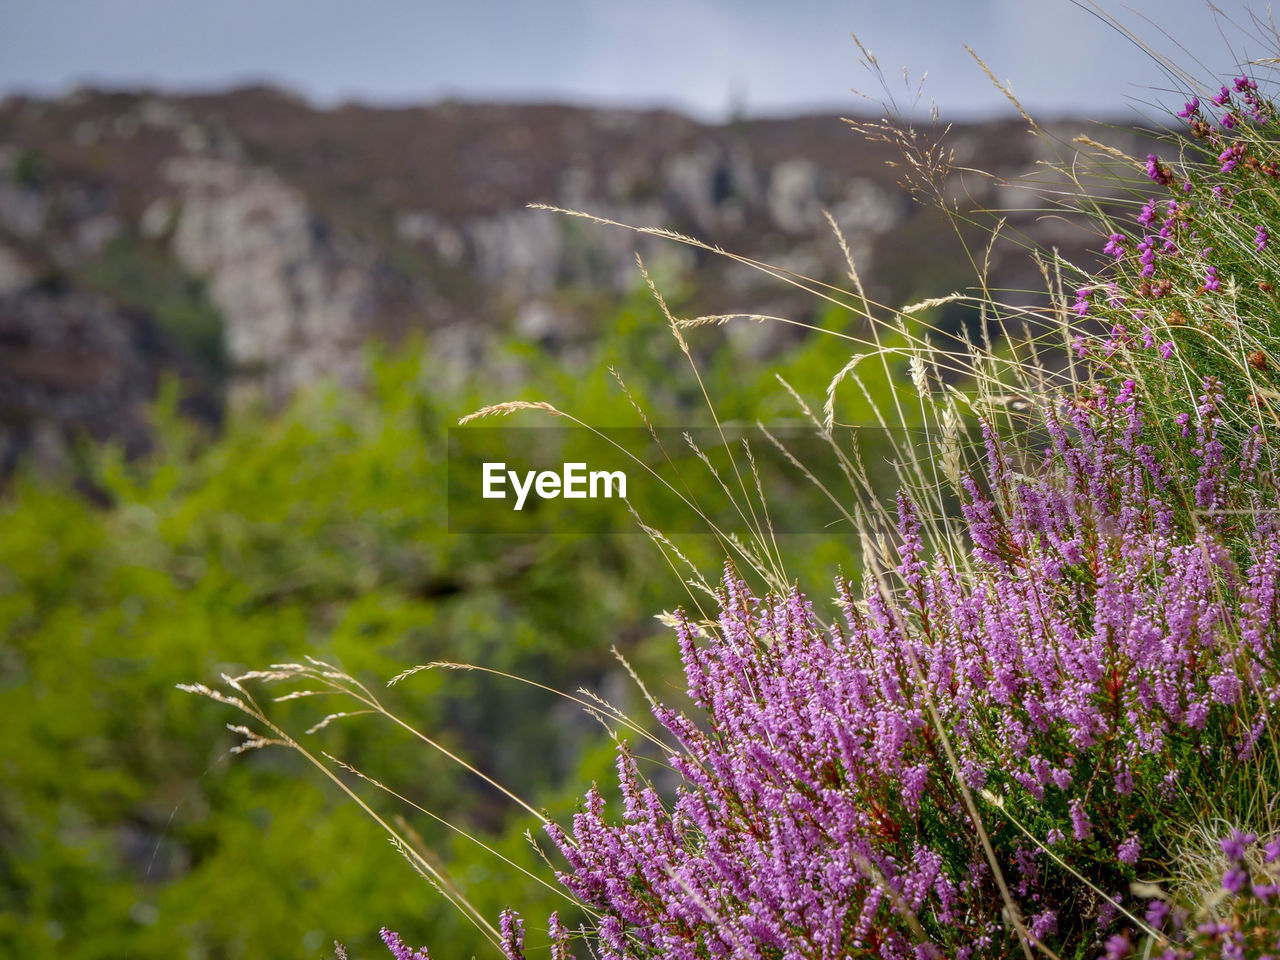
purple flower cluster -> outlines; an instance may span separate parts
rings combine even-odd
[[[756,597],[731,567],[725,571],[716,624],[679,620],[677,635],[693,712],[655,705],[655,718],[677,746],[663,761],[679,776],[674,790],[661,791],[641,774],[641,760],[624,745],[617,759],[620,811],[594,786],[568,828],[547,827],[565,863],[557,879],[594,917],[588,952],[602,960],[760,960],[870,956],[893,960],[1014,955],[1021,933],[1075,956],[1088,947],[1113,960],[1134,956],[1143,942],[1120,918],[1144,913],[1161,960],[1243,957],[1248,933],[1240,919],[1192,925],[1189,911],[1161,898],[1144,905],[1094,892],[1125,889],[1144,867],[1168,864],[1170,814],[1199,815],[1183,787],[1252,756],[1280,699],[1280,524],[1253,492],[1262,452],[1259,431],[1224,442],[1223,384],[1206,377],[1196,407],[1172,416],[1172,436],[1148,424],[1133,380],[1042,410],[1047,449],[1039,466],[1018,463],[992,430],[985,430],[985,473],[965,479],[963,511],[969,557],[928,556],[914,503],[900,495],[897,570],[859,590],[840,582],[837,623],[825,626],[802,594]],[[1160,300],[1176,294],[1182,307],[1223,288],[1211,246],[1233,249],[1213,216],[1257,225],[1251,244],[1261,254],[1271,240],[1246,178],[1280,176],[1261,141],[1233,140],[1224,132],[1275,118],[1252,80],[1241,76],[1210,99],[1225,112],[1216,129],[1193,97],[1179,114],[1212,149],[1185,177],[1151,153],[1146,175],[1174,195],[1144,203],[1132,237],[1109,228],[1104,248],[1114,279],[1091,277],[1077,290],[1072,312],[1110,321],[1100,349],[1078,336],[1078,353],[1110,362],[1138,344],[1168,361],[1180,348],[1156,330],[1186,326],[1189,318]],[[1280,913],[1280,843],[1236,831],[1220,845],[1229,863],[1219,894],[1250,899]],[[500,939],[508,960],[524,960],[524,923],[508,910],[501,918]],[[549,924],[552,960],[571,960],[568,933],[553,913]],[[382,933],[395,960],[430,960],[388,931]],[[1250,249],[1245,232],[1233,252]]]
[[[1169,189],[1165,196],[1145,198],[1127,236],[1125,223],[1107,223],[1099,239],[1111,264],[1099,273],[1085,277],[1082,289],[1094,291],[1116,283],[1121,291],[1104,300],[1078,295],[1071,307],[1078,316],[1093,316],[1121,330],[1152,308],[1172,326],[1198,327],[1222,339],[1233,335],[1231,326],[1248,314],[1265,324],[1274,304],[1253,289],[1238,290],[1229,307],[1217,301],[1229,288],[1229,279],[1253,275],[1256,282],[1248,285],[1265,294],[1275,293],[1275,284],[1254,256],[1270,250],[1269,222],[1280,176],[1280,155],[1275,148],[1280,124],[1273,104],[1259,94],[1257,82],[1242,74],[1209,100],[1227,111],[1220,125],[1213,125],[1202,112],[1200,99],[1190,98],[1178,115],[1187,121],[1200,146],[1180,149],[1180,160],[1165,162],[1153,153],[1147,156],[1145,167],[1147,178]],[[1094,332],[1076,346],[1081,355],[1108,359],[1131,343],[1129,337]],[[1242,399],[1255,390],[1253,385],[1229,384]],[[1153,360],[1154,356],[1120,357],[1121,366]],[[1169,310],[1160,301],[1175,297],[1181,309]],[[1159,349],[1160,356],[1167,360],[1175,351]],[[1197,304],[1195,297],[1215,295]]]
[[[1168,186],[1174,182],[1172,173],[1167,165],[1160,162],[1159,158],[1154,154],[1149,154],[1146,163],[1147,176],[1154,182]]]
[[[1192,923],[1193,912],[1203,913],[1204,904],[1179,904],[1163,898],[1150,900],[1146,908],[1144,918],[1150,931],[1149,942],[1138,951],[1132,930],[1125,931],[1110,938],[1102,958],[1125,960],[1140,955],[1162,960],[1238,960],[1275,957],[1280,939],[1280,910],[1274,909],[1280,897],[1280,838],[1260,845],[1256,835],[1235,830],[1220,842],[1220,848],[1229,863],[1221,879],[1221,890],[1232,898],[1230,910],[1217,911],[1218,916]]]
[[[681,748],[666,759],[681,779],[672,797],[643,779],[636,756],[624,747],[618,757],[621,815],[608,815],[603,794],[593,787],[569,829],[548,828],[567,865],[557,879],[596,914],[596,952],[601,958],[836,958],[863,955],[910,960],[954,953],[962,959],[1016,943],[965,795],[1036,813],[1046,841],[1112,888],[1162,840],[1152,833],[1152,805],[1176,802],[1177,765],[1199,755],[1210,770],[1222,760],[1203,744],[1247,751],[1253,734],[1237,718],[1263,716],[1280,694],[1275,666],[1280,637],[1280,529],[1264,520],[1250,528],[1247,564],[1237,566],[1217,524],[1179,520],[1172,476],[1146,441],[1141,403],[1130,385],[1046,414],[1050,445],[1037,478],[1015,472],[1002,445],[988,432],[986,477],[969,479],[965,512],[976,572],[927,555],[913,505],[901,496],[896,588],[870,589],[865,600],[841,584],[842,623],[825,629],[804,596],[754,597],[731,569],[726,573],[715,629],[682,621],[677,632],[690,695],[701,718],[658,706],[654,714]],[[993,813],[983,817],[1002,872],[1033,937],[1080,936],[1081,916],[1060,913],[1072,878],[1050,869],[1040,851]],[[1207,385],[1192,437],[1197,500],[1211,507],[1224,501],[1234,468],[1215,439],[1215,390]],[[522,935],[507,917],[502,928],[509,958],[520,958]],[[1108,924],[1112,910],[1087,922]]]
[[[425,947],[415,951],[406,945],[401,937],[396,933],[384,927],[380,932],[380,936],[395,960],[431,960],[429,953]]]
[[[1104,247],[1104,253],[1112,256],[1117,260],[1121,259],[1125,256],[1127,239],[1124,234],[1114,233],[1110,235],[1107,243]]]

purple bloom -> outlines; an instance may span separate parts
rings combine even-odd
[[[1247,151],[1245,144],[1237,141],[1221,153],[1218,158],[1221,172],[1230,173]],[[1215,188],[1215,192],[1221,197],[1221,192],[1219,188]],[[1227,125],[1224,118],[1224,127]]]
[[[1220,291],[1220,281],[1217,275],[1216,267],[1210,265],[1206,271],[1204,286],[1205,291],[1215,293]]]
[[[1255,236],[1255,245],[1257,252],[1263,252],[1266,248],[1269,241],[1269,234],[1265,226],[1258,225]]]
[[[1156,248],[1157,237],[1147,234],[1139,244],[1139,261],[1142,265],[1141,276],[1148,277],[1154,275],[1155,269],[1154,263],[1156,256]]]
[[[1183,110],[1178,112],[1178,116],[1185,119],[1189,119],[1199,111],[1200,107],[1199,97],[1193,96],[1185,105]]]
[[[1099,960],[1123,960],[1131,955],[1132,947],[1128,933],[1112,935],[1107,941],[1105,947],[1105,952]]]
[[[505,909],[500,916],[500,930],[502,941],[502,948],[507,960],[524,960],[523,950],[524,930],[523,921],[515,911]]]
[[[1047,842],[1067,846],[1079,867],[1138,863],[1147,834],[1129,831],[1197,760],[1205,729],[1219,730],[1238,715],[1245,697],[1280,698],[1280,676],[1271,653],[1280,643],[1280,526],[1242,511],[1235,555],[1215,522],[1188,523],[1149,429],[1138,383],[1130,381],[1042,410],[1048,446],[1040,468],[1012,459],[991,426],[984,427],[985,473],[965,478],[962,510],[969,558],[930,553],[915,504],[899,496],[895,563],[863,596],[838,582],[838,623],[826,624],[798,591],[759,597],[727,566],[714,623],[695,626],[681,615],[676,631],[695,715],[655,704],[655,717],[675,747],[665,759],[680,780],[660,797],[627,747],[618,751],[618,810],[607,812],[603,793],[592,787],[570,825],[546,827],[565,864],[558,880],[596,916],[592,954],[606,960],[626,958],[915,957],[1016,954],[1016,940],[999,921],[1003,901],[938,740],[942,727],[964,783],[990,803],[1034,803],[1045,814]],[[1205,509],[1234,503],[1216,382],[1206,379],[1195,415],[1182,414],[1196,504]],[[1059,916],[1050,884],[1071,883],[1013,833],[991,834],[1007,880],[1038,938],[1075,917]],[[522,956],[524,934],[515,916],[504,913],[500,930],[508,960]],[[1222,848],[1239,857],[1254,837],[1233,833]],[[1223,880],[1227,890],[1245,890],[1250,877],[1240,869]],[[1132,946],[1123,936],[1107,942],[1109,955],[1126,955]],[[553,959],[568,942],[557,921],[552,927]],[[1165,904],[1147,906],[1148,917],[1163,923],[1170,914]],[[1104,904],[1096,923],[1101,938],[1115,911]],[[1196,776],[1206,776],[1222,759],[1210,754]],[[921,927],[937,942],[919,941]]]
[[[1124,245],[1127,241],[1126,237],[1122,234],[1118,233],[1112,233],[1109,237],[1107,244],[1103,247],[1103,252],[1114,257],[1117,261],[1125,255],[1126,249]]]
[[[1127,864],[1135,864],[1140,856],[1141,844],[1136,834],[1130,834],[1128,838],[1120,844],[1117,850],[1117,857],[1120,862]]]
[[[1080,800],[1077,798],[1072,800],[1069,806],[1069,812],[1073,834],[1076,840],[1081,841],[1088,840],[1092,835],[1092,826],[1088,814]]]
[[[1032,917],[1029,929],[1031,935],[1037,939],[1042,940],[1057,930],[1058,922],[1057,912],[1053,910],[1046,910]]]
[[[417,951],[413,951],[406,945],[398,934],[384,927],[380,932],[380,936],[395,960],[431,960],[425,947]]]
[[[1148,177],[1153,181],[1165,185],[1170,185],[1174,182],[1172,174],[1167,167],[1160,163],[1158,157],[1154,154],[1149,154],[1146,163],[1146,169]]]
[[[1223,889],[1232,894],[1237,894],[1241,892],[1249,880],[1249,875],[1245,870],[1239,867],[1234,867],[1223,876],[1222,883]]]
[[[1234,861],[1243,861],[1246,849],[1256,841],[1256,835],[1251,833],[1246,834],[1238,830],[1233,830],[1231,836],[1220,841],[1220,845],[1223,852],[1228,858]]]
[[[1076,296],[1076,300],[1072,308],[1077,315],[1082,317],[1087,314],[1089,307],[1089,302],[1091,294],[1091,290],[1086,287],[1082,287],[1077,290]]]

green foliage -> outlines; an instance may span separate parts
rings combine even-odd
[[[33,149],[26,148],[18,151],[10,161],[7,172],[10,178],[19,185],[31,189],[37,189],[43,186],[48,175],[47,162],[42,154]]]
[[[438,660],[471,661],[571,691],[581,683],[617,694],[631,687],[609,651],[616,644],[661,697],[676,696],[674,650],[654,613],[688,598],[653,544],[640,533],[509,538],[445,533],[446,427],[496,394],[483,373],[455,387],[417,348],[405,347],[396,358],[371,359],[369,388],[360,393],[317,387],[276,418],[246,412],[210,442],[178,418],[173,390],[156,410],[158,448],[146,462],[128,462],[113,448],[91,454],[93,478],[115,501],[98,510],[69,489],[20,474],[0,507],[0,781],[0,955],[167,958],[319,955],[337,937],[360,955],[384,922],[416,940],[451,944],[459,957],[484,950],[476,931],[417,877],[367,817],[293,753],[272,748],[230,758],[232,710],[175,690],[174,685],[310,655],[335,662],[376,689],[407,665]],[[585,781],[610,781],[611,752],[593,720],[540,690],[478,674],[431,671],[388,691],[387,703],[436,739],[563,820]],[[616,362],[634,395],[657,423],[712,424],[689,365],[646,291],[627,300],[575,370],[512,341],[496,345],[492,364],[515,371],[511,395],[538,397],[603,424],[639,425],[632,403],[603,368]],[[531,871],[541,865],[521,834],[532,821],[424,745],[366,717],[337,721],[307,740],[471,831]],[[411,815],[411,826],[487,916],[514,902],[536,915],[564,905],[551,893],[428,818]],[[151,262],[143,244],[126,238],[89,269],[107,289],[135,284],[139,299],[174,305],[169,320],[194,336],[205,316],[197,289]],[[733,396],[732,383],[760,384],[756,401],[734,399],[733,418],[773,417],[774,370],[782,370],[818,406],[829,370],[804,344],[778,362],[749,368],[721,349],[703,372],[713,395]],[[811,551],[814,538],[796,537],[786,549],[791,577],[825,575],[844,548]],[[706,535],[680,538],[684,552],[713,577],[724,550]],[[323,706],[300,700],[277,707],[300,730],[324,714]],[[706,475],[687,478],[699,496],[711,502],[723,494]],[[636,695],[619,705],[643,713]]]
[[[157,245],[130,231],[112,239],[98,255],[77,268],[78,278],[90,288],[98,289],[126,307],[146,311],[185,353],[199,360],[212,375],[221,376],[225,371],[221,316],[209,299],[203,282],[185,273],[170,256]]]

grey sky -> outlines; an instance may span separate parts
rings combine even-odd
[[[1030,108],[1114,115],[1127,99],[1174,101],[1150,88],[1168,85],[1156,67],[1122,36],[1071,0],[526,0],[519,2],[486,0],[119,0],[0,0],[0,92],[59,92],[84,83],[208,90],[253,80],[282,84],[326,105],[346,99],[403,103],[444,97],[671,105],[707,117],[723,116],[734,103],[753,113],[781,113],[816,108],[858,109],[849,87],[870,88],[849,33],[856,30],[899,89],[902,66],[930,73],[926,90],[951,117],[1001,110],[1005,103],[964,51],[963,43],[975,47]],[[1165,53],[1178,48],[1141,17],[1147,14],[1215,72],[1227,72],[1240,58],[1276,55],[1266,43],[1228,28],[1235,50],[1229,53],[1203,0],[1135,0],[1106,6]],[[1247,25],[1250,9],[1266,18],[1266,4],[1218,0],[1228,17]]]

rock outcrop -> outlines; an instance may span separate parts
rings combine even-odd
[[[0,294],[0,476],[12,470],[22,455],[30,458],[38,472],[57,474],[65,471],[73,454],[72,443],[79,437],[119,442],[127,454],[137,454],[148,448],[150,433],[149,408],[164,370],[179,376],[199,376],[145,316],[122,310],[105,298],[90,293],[28,289]],[[194,411],[210,418],[214,410]]]
[[[121,346],[142,341],[134,314],[185,323],[143,280],[161,271],[199,283],[220,316],[225,396],[278,403],[317,378],[358,383],[364,342],[422,329],[464,369],[484,353],[485,338],[500,329],[559,350],[590,334],[595,319],[568,290],[623,291],[638,283],[635,254],[665,269],[700,272],[692,309],[803,315],[816,305],[774,279],[698,248],[528,207],[539,200],[637,226],[667,228],[753,258],[838,283],[847,269],[828,217],[843,234],[870,297],[890,304],[948,292],[973,280],[970,262],[957,238],[897,184],[892,147],[862,140],[835,117],[753,120],[709,126],[672,113],[451,103],[399,110],[348,106],[323,112],[278,91],[256,88],[205,97],[83,91],[53,102],[18,98],[0,103],[0,291],[11,314],[0,355],[12,389],[0,396],[0,422],[35,419],[42,403],[59,431],[80,417],[84,430],[135,436],[133,413],[174,353]],[[1061,219],[1040,217],[1035,196],[1016,186],[1043,175],[1044,147],[1015,121],[952,128],[947,137],[959,163],[991,175],[953,174],[945,186],[972,207],[1010,208],[1008,230],[1085,259],[1093,238]],[[1021,250],[992,257],[994,287],[1037,287],[1037,272]],[[1105,139],[1132,154],[1148,150],[1137,134],[1109,132]],[[775,349],[784,328],[760,328],[751,333],[760,351]],[[51,366],[63,372],[46,382],[19,375]],[[88,412],[98,403],[121,405],[115,414]],[[30,324],[36,315],[51,318],[39,336]],[[76,356],[88,365],[80,375],[65,366]],[[1073,127],[1050,128],[1069,144]]]
[[[373,331],[375,301],[367,258],[359,248],[346,247],[310,210],[304,197],[269,171],[213,158],[178,158],[165,165],[166,180],[174,186],[178,211],[172,233],[172,251],[184,269],[206,280],[211,299],[222,315],[226,356],[236,374],[234,386],[278,404],[303,385],[329,376],[348,386],[359,383],[363,360],[361,346]]]

